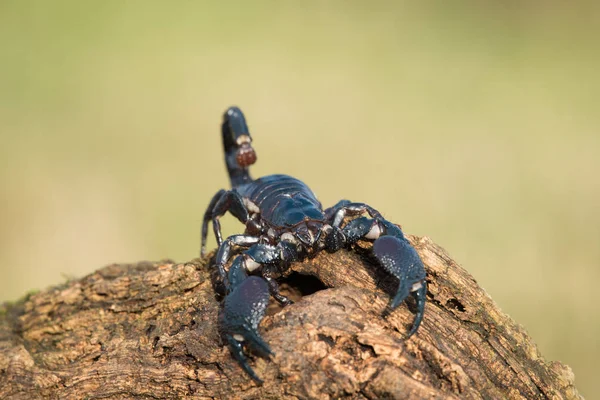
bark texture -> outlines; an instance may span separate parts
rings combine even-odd
[[[366,244],[356,252],[322,253],[315,258],[295,265],[283,288],[298,302],[281,310],[275,304],[261,324],[261,333],[277,355],[271,361],[255,358],[251,364],[266,383],[259,387],[245,375],[221,343],[216,324],[219,305],[213,293],[206,259],[180,264],[168,262],[111,265],[81,279],[30,296],[15,304],[0,306],[0,399],[58,398],[62,399],[183,398],[381,399],[503,399],[581,399],[574,385],[574,377],[570,368],[558,362],[546,362],[524,329],[503,313],[471,276],[428,238],[409,237],[427,267],[429,292],[424,321],[414,338],[404,339],[414,316],[405,304],[389,315],[383,315],[396,283],[371,262]]]

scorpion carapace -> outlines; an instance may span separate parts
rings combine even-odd
[[[244,115],[238,107],[230,107],[223,116],[222,133],[226,164],[232,187],[229,191],[221,190],[214,195],[204,215],[201,236],[201,257],[205,255],[208,225],[211,221],[218,245],[214,268],[216,277],[215,290],[224,297],[219,317],[219,330],[233,355],[245,371],[258,383],[262,382],[249,365],[243,347],[248,346],[258,355],[267,358],[274,353],[260,335],[257,328],[264,316],[271,296],[283,306],[293,303],[280,293],[276,278],[286,272],[294,261],[310,257],[322,250],[335,252],[343,248],[350,248],[360,240],[374,241],[372,251],[380,266],[399,280],[398,289],[390,304],[392,311],[411,294],[416,300],[416,316],[408,337],[416,332],[424,315],[426,292],[425,269],[417,253],[404,236],[400,228],[383,218],[378,211],[366,204],[343,200],[325,211],[311,189],[302,181],[286,175],[272,175],[253,180],[247,170],[256,160],[256,154],[252,146],[252,140]],[[228,211],[246,226],[245,232],[222,239],[219,219]],[[234,259],[227,272],[225,266],[234,255]]]

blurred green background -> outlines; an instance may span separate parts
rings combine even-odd
[[[262,2],[38,1],[4,1],[0,1],[0,180],[0,300],[14,300],[28,292],[87,274],[108,263],[168,258],[184,262],[198,255],[200,218],[212,194],[227,185],[218,127],[225,107],[236,103],[246,112],[259,158],[252,174],[288,173],[308,182],[327,206],[343,198],[368,202],[412,234],[430,236],[470,271],[505,311],[526,327],[547,358],[572,365],[579,390],[589,398],[600,398],[596,377],[600,318],[593,295],[600,277],[600,45],[600,7],[593,2],[450,2],[274,1]],[[242,226],[226,217],[225,234],[238,232]]]

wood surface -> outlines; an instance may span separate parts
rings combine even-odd
[[[410,301],[391,313],[384,312],[397,283],[374,265],[367,243],[355,251],[341,251],[335,254],[320,253],[316,258],[295,264],[281,286],[296,302],[282,310],[273,300],[267,317],[262,322],[259,330],[276,354],[271,361],[251,357],[251,364],[265,384],[258,386],[240,368],[223,345],[216,325],[219,306],[212,289],[208,260],[195,260],[180,264],[169,261],[111,265],[77,280],[31,295],[18,302],[0,306],[0,399],[68,399],[177,398],[366,399],[579,399],[571,369],[558,362],[546,361],[524,329],[501,311],[471,275],[428,238],[409,237],[426,266],[429,291],[424,320],[418,332],[409,339],[404,338],[413,320]]]

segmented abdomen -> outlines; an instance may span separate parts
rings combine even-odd
[[[286,175],[270,175],[258,179],[248,184],[240,186],[236,189],[243,197],[248,199],[258,206],[260,210],[262,219],[268,222],[270,225],[280,227],[295,225],[304,220],[313,220],[324,221],[324,216],[321,205],[314,194],[306,184],[299,180]]]

